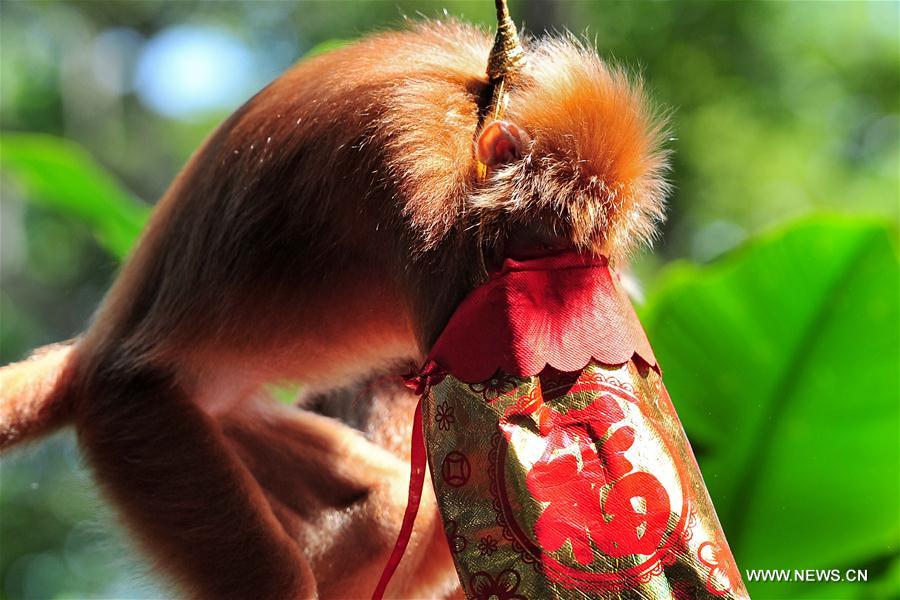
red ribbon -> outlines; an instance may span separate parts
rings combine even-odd
[[[547,365],[564,372],[580,371],[593,359],[605,365],[622,365],[637,357],[656,369],[656,359],[635,312],[616,275],[609,267],[607,258],[570,252],[518,262],[507,258],[501,271],[492,275],[489,281],[471,292],[458,307],[430,351],[429,359],[458,380],[472,384],[484,382],[498,371],[517,377],[529,377],[539,374]]]
[[[404,385],[419,396],[424,396],[430,388],[439,383],[446,377],[446,372],[441,369],[434,361],[426,361],[422,368],[417,371],[408,374],[404,376]]]
[[[422,401],[421,395],[415,410],[412,434],[410,463],[411,467],[408,500],[400,531],[394,547],[373,594],[373,600],[381,600],[391,579],[399,564],[405,552],[412,533],[422,494],[426,467],[426,450],[423,430]]]

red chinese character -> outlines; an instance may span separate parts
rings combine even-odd
[[[634,444],[635,434],[634,429],[626,425],[614,430],[598,448],[598,444],[613,425],[623,420],[625,416],[621,408],[611,396],[603,395],[585,409],[571,410],[564,414],[550,408],[542,406],[548,413],[545,451],[526,476],[526,484],[533,498],[548,504],[536,521],[534,531],[540,546],[547,551],[558,551],[569,540],[576,561],[584,566],[595,560],[591,541],[607,556],[620,557],[635,554],[652,554],[662,541],[670,512],[669,495],[655,476],[645,472],[632,472],[633,466],[624,453]],[[508,438],[513,434],[508,419],[503,429]],[[601,491],[610,484],[606,499],[601,507]],[[535,401],[532,399],[525,414],[533,414]]]

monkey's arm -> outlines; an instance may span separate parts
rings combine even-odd
[[[70,366],[74,344],[70,342],[46,346],[36,351],[25,360],[0,368],[0,450],[44,436],[71,420],[71,406],[67,401],[65,392],[71,377]]]
[[[277,404],[263,395],[218,418],[229,444],[258,480],[273,511],[291,537],[297,541],[315,576],[321,598],[369,598],[395,541],[406,504],[409,481],[408,457],[413,410],[418,399],[395,378],[380,377],[323,398],[329,405],[342,404],[361,418],[357,420],[364,433],[346,426],[334,419]],[[392,597],[443,598],[460,591],[432,492],[424,495],[411,547],[391,585]]]
[[[174,380],[169,373],[147,369],[140,371],[98,373],[94,380],[93,397],[75,412],[80,444],[100,476],[100,483],[144,545],[153,550],[152,557],[196,598],[303,598],[315,596],[315,581],[294,540],[289,537],[273,513],[258,482],[227,443],[219,424],[192,402],[189,387]]]
[[[95,375],[90,401],[77,403],[78,348],[75,344],[46,347],[27,360],[0,369],[0,448],[5,449],[75,421],[84,451],[103,475],[99,480],[144,544],[154,550],[152,557],[187,590],[199,598],[288,598],[313,597],[316,593],[315,580],[297,546],[275,516],[252,472],[240,459],[217,422],[192,401],[187,389],[160,371],[109,371]]]

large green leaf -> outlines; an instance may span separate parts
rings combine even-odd
[[[149,213],[149,207],[134,196],[100,166],[94,160],[82,147],[70,141],[48,135],[4,132],[0,141],[0,168],[24,189],[26,197],[31,201],[39,202],[73,218],[90,228],[104,247],[120,260],[126,255],[137,237]]]
[[[701,268],[678,264],[671,266],[641,313],[677,409],[697,451],[703,474],[741,569],[773,568],[790,569],[864,567],[884,562],[897,553],[900,530],[900,351],[899,270],[891,228],[885,223],[841,217],[809,218],[773,233],[713,265]],[[818,586],[810,583],[748,583],[753,598],[791,598],[809,594]],[[865,584],[844,584],[853,597],[873,597]]]

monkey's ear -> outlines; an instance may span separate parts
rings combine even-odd
[[[503,120],[497,120],[488,124],[479,135],[476,145],[477,160],[488,167],[492,167],[512,162],[521,159],[525,152],[530,139],[527,134],[514,124]]]

